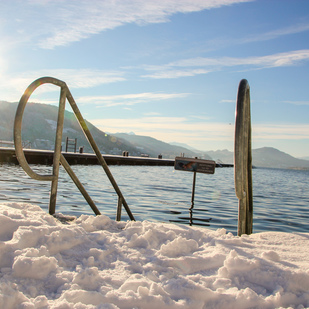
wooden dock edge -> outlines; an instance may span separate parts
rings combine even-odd
[[[174,166],[175,159],[164,159],[144,157],[128,156],[113,155],[103,154],[104,159],[108,165],[135,165],[158,166]],[[52,165],[54,152],[47,150],[24,149],[24,153],[28,163],[31,164],[48,165]],[[89,153],[84,153],[62,152],[67,161],[71,165],[98,165],[99,163],[97,158],[95,154]],[[0,163],[4,163],[19,164],[16,156],[14,148],[4,147],[0,147]],[[233,164],[216,164],[216,167],[233,167]]]

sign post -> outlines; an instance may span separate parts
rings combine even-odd
[[[215,161],[210,160],[206,160],[194,158],[176,157],[175,160],[174,169],[177,170],[193,172],[194,173],[193,178],[192,196],[191,201],[191,206],[190,210],[192,210],[194,206],[195,185],[196,179],[196,173],[199,173],[214,174],[216,165]]]
[[[196,171],[194,171],[193,176],[193,183],[192,190],[191,205],[190,210],[192,210],[194,206],[194,201],[195,189],[196,175]]]

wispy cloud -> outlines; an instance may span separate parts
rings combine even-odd
[[[237,37],[237,33],[232,37],[218,37],[214,39],[208,41],[203,50],[206,51],[211,51],[224,48],[231,46],[239,45],[256,42],[261,42],[270,40],[274,40],[281,37],[300,33],[304,32],[309,31],[309,23],[301,23],[297,24],[294,24],[290,26],[285,27],[269,31],[260,33],[255,33],[248,35],[244,37]]]
[[[234,125],[224,123],[220,123],[198,120],[193,122],[192,120],[185,117],[140,117],[142,118],[126,119],[115,118],[111,119],[94,119],[90,121],[105,131],[114,132],[127,132],[131,131],[138,132],[142,134],[148,133],[157,134],[160,132],[167,135],[173,132],[173,133],[178,132],[180,136],[187,136],[187,134],[200,135],[206,140],[214,140],[218,139],[223,140],[227,140],[234,139]],[[253,124],[253,138],[260,139],[309,139],[309,125],[305,124]]]
[[[166,78],[177,78],[185,76],[194,76],[200,74],[204,74],[221,70],[225,68],[234,68],[238,70],[242,69],[249,70],[268,68],[291,66],[299,64],[300,62],[309,60],[309,49],[304,50],[300,50],[274,54],[265,56],[245,57],[241,58],[231,57],[209,58],[201,57],[185,59],[158,66],[145,66],[144,69],[150,73],[141,76],[144,77],[157,79]]]
[[[174,78],[187,77],[194,76],[202,74],[206,74],[210,72],[211,72],[211,70],[199,69],[194,69],[178,70],[174,69],[174,70],[169,69],[165,70],[161,70],[156,71],[155,69],[153,70],[157,72],[155,72],[151,74],[146,75],[142,75],[142,77],[148,77],[158,79],[165,79]]]
[[[12,0],[1,3],[3,16],[0,15],[0,19],[5,19],[11,15],[12,25],[16,30],[16,34],[20,39],[29,36],[32,40],[36,39],[38,47],[49,49],[79,41],[88,37],[106,30],[113,29],[122,25],[131,23],[142,25],[144,24],[168,22],[171,15],[179,13],[187,13],[216,8],[233,4],[252,1],[253,0],[213,0],[209,1],[201,0],[167,0],[163,1],[143,0],[133,0],[129,1],[119,0],[114,1],[104,0],[89,0],[70,1],[56,0],[52,1],[22,0]],[[31,19],[31,25],[28,24]]]
[[[121,132],[129,132],[133,131],[137,134],[150,136],[167,142],[176,140],[187,144],[192,145],[198,149],[210,149],[216,145],[227,145],[222,147],[233,149],[235,127],[231,124],[216,122],[211,122],[200,119],[193,121],[192,116],[190,119],[185,117],[157,117],[145,117],[130,119],[117,118],[109,119],[93,119],[89,121],[104,131],[112,133]],[[252,139],[253,143],[267,144],[271,141],[278,142],[276,141],[297,140],[309,140],[309,125],[305,124],[253,124],[252,131]]]
[[[284,103],[285,103],[296,105],[308,105],[309,107],[309,101],[284,101]]]
[[[219,102],[220,103],[231,103],[235,104],[236,100],[236,97],[235,99],[224,99]]]
[[[81,104],[90,103],[107,107],[124,105],[129,106],[141,103],[145,103],[160,100],[165,100],[177,98],[182,98],[187,97],[190,93],[164,93],[144,92],[146,93],[125,94],[119,95],[97,96],[87,96],[79,97],[78,100]]]
[[[296,140],[309,139],[309,124],[278,124],[274,125],[268,124],[262,125],[254,125],[253,130],[253,139],[260,140]]]
[[[234,40],[234,43],[246,43],[264,41],[275,39],[283,36],[300,33],[302,32],[309,31],[309,24],[307,23],[302,23],[300,24],[294,25],[271,31],[259,34],[255,34],[255,35],[237,40],[238,39]]]
[[[51,69],[49,70],[43,70],[26,72],[20,73],[16,76],[12,77],[4,76],[0,77],[0,90],[3,99],[8,100],[16,100],[16,95],[20,96],[33,81],[41,77],[48,76],[62,80],[67,83],[67,84],[70,89],[79,88],[89,88],[99,86],[103,84],[125,81],[124,72],[118,71],[105,71],[86,69]],[[36,90],[34,94],[41,94],[46,92],[59,91],[56,86],[44,85]]]
[[[189,144],[198,140],[207,141],[229,141],[233,139],[234,129],[231,125],[224,123],[212,123],[200,120],[193,122],[192,120],[185,117],[140,117],[142,118],[126,119],[93,119],[89,121],[104,131],[116,133],[117,132],[128,132],[133,131],[137,134],[151,136],[164,141],[171,141],[176,140],[184,142],[190,142]]]

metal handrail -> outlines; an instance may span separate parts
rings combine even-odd
[[[250,88],[247,80],[244,79],[240,81],[237,95],[236,114],[235,131],[234,154],[234,171],[235,189],[236,195],[239,200],[238,225],[238,235],[247,234],[252,234],[253,216],[253,199],[252,176],[252,161],[251,138],[251,127],[250,104]]]
[[[128,205],[119,188],[106,163],[88,128],[84,119],[81,114],[71,93],[65,82],[52,77],[42,77],[31,83],[25,91],[19,102],[15,116],[14,127],[14,139],[16,156],[20,164],[26,173],[35,180],[52,181],[49,208],[49,213],[54,214],[55,213],[59,171],[59,165],[61,163],[96,214],[100,214],[100,212],[72,170],[64,157],[61,153],[61,145],[64,119],[65,103],[67,99],[70,104],[75,115],[82,129],[106,174],[118,196],[118,202],[116,219],[121,220],[121,204],[125,208],[130,219],[135,220],[133,215],[130,210]],[[47,83],[53,84],[61,88],[60,93],[58,116],[53,162],[53,169],[51,175],[41,175],[33,171],[29,165],[25,157],[22,146],[22,139],[21,134],[23,113],[29,98],[36,88]]]

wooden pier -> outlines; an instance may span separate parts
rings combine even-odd
[[[175,159],[154,158],[146,157],[129,156],[113,155],[103,154],[104,159],[108,165],[135,165],[158,166],[174,166]],[[54,152],[49,150],[24,149],[24,153],[28,163],[31,164],[52,165]],[[95,154],[91,153],[83,153],[65,152],[61,152],[67,161],[71,165],[95,165],[99,164],[98,160]],[[10,147],[0,147],[0,163],[6,163],[19,164],[15,153],[15,149]],[[233,164],[216,164],[216,167],[233,167]]]
[[[163,159],[144,157],[129,156],[111,155],[103,154],[104,159],[108,165],[138,165],[161,166],[173,166],[175,161],[174,159]],[[54,152],[49,150],[24,149],[24,153],[28,163],[31,164],[35,164],[52,165]],[[65,152],[61,152],[67,161],[71,165],[95,165],[100,164],[95,154],[91,153],[83,153]],[[0,163],[9,163],[18,164],[14,148],[0,147]]]

